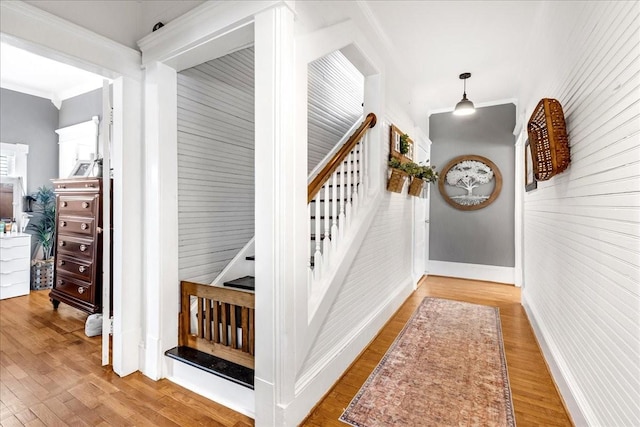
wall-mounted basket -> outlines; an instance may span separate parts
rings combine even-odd
[[[425,181],[421,179],[416,177],[412,177],[411,182],[409,186],[408,194],[412,196],[419,197],[422,193],[423,188],[424,188]]]
[[[387,190],[392,192],[401,193],[404,186],[405,181],[408,177],[407,173],[398,169],[390,168],[390,174],[387,186]]]
[[[566,169],[570,162],[570,153],[565,121],[561,105],[556,99],[544,98],[538,104],[532,114],[527,127],[531,149],[534,171],[536,180],[541,181],[547,180]]]

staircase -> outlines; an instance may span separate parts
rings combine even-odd
[[[245,405],[238,407],[238,400],[253,401],[255,304],[255,242],[252,238],[210,285],[181,281],[181,305],[179,335],[179,346],[164,353],[170,360],[181,362],[170,367],[174,372],[186,370],[170,379],[191,389],[207,389],[212,393],[199,393],[240,412],[250,414]],[[359,210],[368,205],[368,168],[366,131],[376,123],[376,117],[372,112],[361,122],[356,123],[345,136],[309,176],[308,188],[309,238],[308,269],[309,313],[315,314],[337,270],[354,241],[354,237],[364,226]],[[215,377],[198,375],[197,370],[209,373]],[[220,378],[221,383],[214,385],[214,377]],[[190,382],[180,381],[183,377],[191,378]],[[218,393],[222,391],[235,397]]]

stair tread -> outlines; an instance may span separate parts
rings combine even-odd
[[[255,291],[255,276],[243,276],[245,277],[238,278],[230,281],[224,282],[224,286],[229,287]]]
[[[254,370],[237,364],[185,346],[178,346],[166,351],[165,355],[171,358],[182,362],[203,370],[207,372],[254,390]]]

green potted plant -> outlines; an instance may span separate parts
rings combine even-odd
[[[388,181],[387,190],[394,192],[401,193],[406,179],[408,176],[404,166],[399,159],[394,157],[389,160],[388,165],[390,169],[390,173]]]
[[[405,166],[407,172],[411,177],[411,182],[409,188],[409,194],[413,196],[419,197],[421,193],[425,183],[429,183],[437,181],[438,177],[438,173],[435,169],[435,166],[419,165],[411,162]]]
[[[27,228],[34,237],[36,244],[35,251],[32,262],[32,266],[31,289],[40,289],[51,288],[53,283],[54,252],[54,248],[56,225],[56,211],[55,194],[52,188],[41,186],[37,192],[31,195],[33,202],[33,215]]]
[[[402,134],[400,137],[400,152],[402,155],[406,155],[409,151],[409,135],[407,134]]]

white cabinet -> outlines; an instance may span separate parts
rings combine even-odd
[[[28,295],[30,288],[30,266],[31,236],[27,234],[18,233],[20,234],[6,234],[0,235],[0,299],[9,298],[22,295]]]

